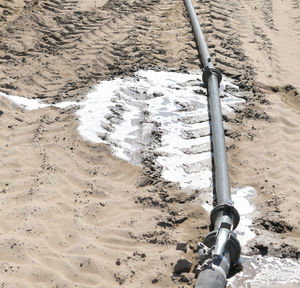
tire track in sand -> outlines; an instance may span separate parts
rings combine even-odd
[[[9,94],[27,95],[31,97],[46,98],[50,101],[81,95],[93,86],[97,81],[123,74],[128,74],[138,69],[156,66],[175,67],[186,65],[196,68],[198,61],[190,31],[190,25],[188,20],[184,15],[184,7],[182,2],[152,0],[142,1],[110,1],[98,7],[82,7],[78,1],[69,1],[45,0],[40,2],[32,9],[25,10],[18,18],[11,21],[2,29],[0,51],[1,58],[0,67],[1,90]],[[172,45],[174,39],[178,39],[178,45]],[[172,19],[172,26],[167,20]]]

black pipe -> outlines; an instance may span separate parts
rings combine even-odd
[[[210,105],[211,123],[213,142],[213,147],[215,170],[215,176],[217,200],[217,204],[224,204],[227,200],[231,200],[229,180],[226,154],[224,132],[222,118],[221,105],[219,95],[219,84],[221,81],[222,76],[220,71],[215,68],[211,60],[211,57],[209,53],[208,48],[194,9],[191,0],[184,0],[191,20],[195,38],[203,67],[203,80],[208,89]]]
[[[191,0],[184,0],[189,14],[196,42],[201,59],[203,74],[203,81],[206,86],[209,97],[213,148],[213,154],[215,173],[215,184],[217,204],[211,212],[211,221],[214,231],[208,234],[203,241],[204,245],[200,244],[199,251],[201,263],[198,278],[195,288],[222,288],[226,287],[226,279],[231,267],[235,265],[239,258],[240,254],[240,245],[233,231],[239,223],[239,215],[231,200],[231,196],[229,176],[227,164],[226,150],[221,105],[219,94],[219,85],[223,76],[220,71],[214,67],[199,23],[194,9]]]
[[[213,147],[213,153],[215,172],[215,180],[217,200],[217,205],[224,204],[226,201],[231,200],[231,197],[229,179],[227,164],[225,140],[222,118],[221,104],[220,102],[218,81],[216,76],[213,72],[208,78],[208,92],[210,104],[211,125],[212,129]]]
[[[211,263],[206,264],[207,266],[205,270],[204,268],[200,274],[199,273],[195,287],[200,288],[209,288],[207,287],[214,288],[225,287],[226,285],[227,274],[228,274],[230,267],[230,257],[229,253],[226,253],[226,255],[217,258],[212,260]]]

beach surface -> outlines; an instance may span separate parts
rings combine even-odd
[[[187,13],[183,1],[139,0],[120,1],[68,0],[0,0],[0,93],[0,155],[0,284],[4,287],[191,287],[195,282],[194,270],[198,261],[197,244],[209,231],[209,215],[202,206],[211,196],[211,189],[184,188],[165,178],[161,168],[151,157],[144,157],[142,164],[122,159],[114,154],[113,146],[84,138],[78,131],[79,121],[77,105],[60,108],[55,104],[67,101],[82,103],[98,83],[132,77],[142,71],[185,73],[189,71],[200,71],[197,51]],[[296,260],[300,258],[300,127],[300,36],[300,3],[296,0],[281,1],[235,0],[194,1],[194,5],[215,65],[239,88],[245,103],[224,119],[229,170],[232,188],[251,186],[256,190],[251,229],[256,235],[243,251],[248,255],[265,255]],[[45,103],[44,107],[28,111],[2,95],[13,95]],[[180,258],[189,263],[186,274],[181,276],[173,271]],[[270,282],[251,287],[276,287],[281,284]],[[286,287],[298,287],[299,283],[289,283]],[[110,119],[116,128],[119,118]],[[160,139],[159,132],[153,139]]]

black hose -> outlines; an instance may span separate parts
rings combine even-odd
[[[211,220],[214,231],[207,235],[204,239],[204,243],[199,250],[200,258],[207,259],[202,264],[195,288],[222,288],[226,287],[226,280],[231,266],[238,261],[240,253],[240,245],[233,231],[239,223],[239,215],[231,200],[230,183],[227,162],[224,129],[223,127],[221,103],[219,95],[219,87],[222,77],[221,73],[218,69],[214,68],[204,37],[194,9],[191,0],[184,0],[189,14],[195,38],[203,67],[203,81],[207,88],[209,97],[213,150],[213,155],[215,170],[215,183],[217,203],[211,213]]]
[[[198,276],[197,281],[195,285],[195,288],[224,288],[226,287],[226,283],[227,275],[229,271],[230,267],[230,255],[227,251],[223,256],[215,257],[213,260],[209,259],[205,262],[201,271]]]

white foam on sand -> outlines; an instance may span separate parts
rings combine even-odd
[[[8,95],[2,92],[0,92],[0,96],[2,96],[10,100],[11,102],[25,110],[30,111],[28,110],[33,110],[41,108],[47,107],[50,105],[45,104],[40,101],[36,99],[30,99],[18,96],[16,96]]]
[[[85,99],[80,102],[66,102],[58,103],[52,106],[63,108],[73,105],[78,105],[76,112],[79,119],[78,131],[83,138],[95,143],[107,143],[111,146],[116,156],[141,165],[142,155],[149,150],[156,153],[155,161],[162,167],[162,177],[170,181],[179,183],[181,187],[188,187],[208,190],[212,185],[210,128],[209,123],[208,100],[205,89],[200,86],[202,74],[198,72],[184,73],[159,71],[138,71],[134,77],[119,78],[109,81],[103,81],[96,85],[93,90],[86,95]],[[236,231],[243,246],[255,236],[249,229],[252,220],[247,216],[254,210],[247,198],[255,196],[255,190],[249,186],[236,191],[232,196],[241,215],[241,221]],[[233,108],[245,102],[239,95],[239,88],[225,77],[221,83],[220,92],[223,114],[231,113]],[[26,110],[42,108],[50,106],[38,100],[8,95],[0,94]],[[213,208],[204,204],[205,208],[209,211]]]
[[[111,145],[116,156],[139,165],[142,153],[150,148],[157,150],[156,162],[162,166],[162,177],[170,181],[179,183],[181,187],[199,188],[205,189],[210,188],[212,176],[211,168],[210,133],[208,110],[208,103],[205,89],[200,86],[202,74],[198,72],[184,73],[159,71],[138,71],[134,77],[119,78],[109,81],[103,81],[96,85],[92,91],[88,93],[82,102],[67,102],[58,103],[52,106],[64,108],[74,104],[79,107],[76,113],[79,119],[78,131],[83,138],[95,143],[106,143]],[[225,77],[221,85],[222,109],[224,114],[231,113],[233,108],[245,101],[238,95],[238,87]],[[1,94],[26,110],[30,110],[47,107],[48,105],[38,100]],[[159,129],[159,143],[153,139]]]
[[[235,232],[237,235],[239,240],[242,247],[255,238],[255,233],[250,229],[252,222],[251,216],[255,210],[255,206],[251,204],[251,200],[256,196],[256,191],[253,187],[248,186],[235,190],[233,190],[232,194],[232,198],[235,204],[235,206],[238,211],[240,215],[240,221],[238,226]]]
[[[235,276],[228,280],[227,288],[241,288],[245,287],[254,288],[270,288],[277,284],[281,284],[286,286],[284,287],[291,287],[285,285],[289,284],[294,285],[299,285],[300,281],[300,260],[281,259],[274,257],[269,257],[255,256],[251,257],[245,256],[241,256],[241,261],[244,267],[243,271],[235,275]]]

